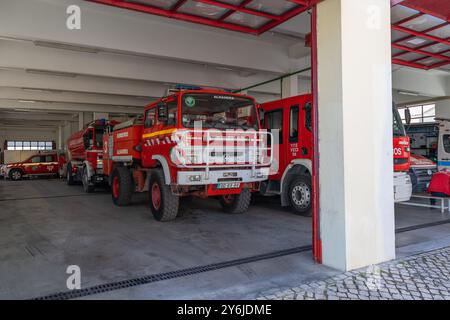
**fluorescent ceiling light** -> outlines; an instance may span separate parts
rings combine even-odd
[[[66,50],[74,51],[78,52],[95,53],[95,54],[101,52],[99,51],[101,50],[88,47],[85,47],[67,44],[54,42],[40,41],[33,41],[34,45],[37,46],[51,48]]]
[[[47,75],[57,76],[68,77],[76,77],[77,75],[73,73],[64,72],[50,71],[44,70],[30,69],[26,69],[26,72],[30,74]]]
[[[426,40],[419,38],[414,38],[414,39],[407,41],[409,43],[415,45],[419,45],[424,43],[425,41],[426,43]]]
[[[19,102],[24,103],[36,103],[36,101],[32,100],[18,100]]]
[[[24,87],[20,89],[23,89],[21,90],[32,92],[43,92],[56,93],[60,93],[63,91],[51,89],[29,88],[25,87]]]
[[[416,92],[400,91],[398,91],[398,94],[402,95],[415,96],[420,96],[420,94]]]
[[[234,71],[234,69],[227,67],[220,66],[216,66],[216,69],[221,70],[230,71]]]
[[[17,112],[31,112],[31,110],[27,109],[14,108],[13,110]]]

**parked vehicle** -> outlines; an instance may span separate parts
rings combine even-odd
[[[46,151],[44,152],[38,152],[24,161],[17,162],[8,164],[3,166],[3,169],[5,177],[10,179],[16,181],[20,180],[25,177],[40,176],[58,176],[58,156],[57,152],[52,152]]]
[[[264,195],[281,195],[281,206],[290,206],[298,215],[310,216],[312,212],[312,189],[311,184],[313,151],[312,118],[312,95],[308,94],[270,102],[260,105],[264,115],[259,117],[263,120],[262,126],[273,133],[277,132],[278,156],[274,157],[273,169],[269,179],[261,184],[260,192]],[[410,157],[409,141],[397,110],[394,106],[393,110],[394,182],[394,196],[396,202],[409,200],[412,192],[411,180],[407,173],[410,167],[409,155]]]
[[[406,131],[397,108],[393,103],[393,144],[394,166],[394,202],[400,202],[409,201],[412,194],[412,185],[410,176],[408,174],[410,167],[410,155],[411,151],[410,146],[410,140],[406,133]]]
[[[108,175],[114,204],[121,206],[129,205],[134,192],[148,192],[151,210],[155,219],[159,221],[170,221],[177,217],[180,197],[193,196],[204,198],[213,196],[218,198],[225,212],[238,214],[245,212],[250,204],[252,191],[258,190],[260,182],[267,179],[271,160],[270,152],[265,143],[269,134],[260,130],[256,104],[253,98],[245,95],[233,94],[220,90],[179,90],[147,106],[143,117],[118,125],[104,140],[105,152],[103,162],[104,173]]]
[[[107,182],[103,173],[103,137],[104,133],[111,129],[118,122],[110,122],[106,120],[97,120],[88,124],[84,129],[73,134],[67,141],[67,163],[65,171],[66,173],[66,180],[68,185],[73,185],[81,181],[85,192],[89,193],[94,191],[96,187],[103,185]]]
[[[8,166],[4,164],[0,164],[0,178],[5,178],[6,174],[6,166]]]
[[[450,119],[440,118],[435,118],[439,125],[438,150],[438,161],[437,163],[438,167],[438,171],[446,170],[450,172]]]
[[[411,179],[413,189],[411,190],[415,193],[419,193],[426,192],[433,175],[433,174],[437,172],[437,167],[436,163],[429,159],[423,156],[411,153],[410,158],[411,164],[409,172],[409,175]]]

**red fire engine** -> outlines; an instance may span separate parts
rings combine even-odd
[[[130,204],[133,192],[149,192],[150,205],[154,218],[159,221],[168,221],[176,218],[179,205],[179,198],[183,196],[195,196],[204,198],[210,196],[218,197],[224,210],[229,213],[244,213],[250,204],[251,191],[258,189],[260,181],[267,180],[271,161],[271,153],[266,144],[268,133],[260,130],[256,104],[252,97],[220,91],[199,89],[201,90],[179,90],[147,106],[143,117],[115,126],[112,132],[104,138],[104,173],[110,176],[113,203],[119,206],[124,206]]]
[[[302,95],[271,102],[260,105],[265,116],[260,116],[262,123],[262,127],[267,128],[275,137],[274,143],[279,146],[273,150],[278,150],[278,155],[274,156],[271,172],[275,172],[270,175],[269,179],[261,184],[260,192],[265,195],[281,195],[281,206],[291,206],[296,213],[306,216],[310,216],[312,207],[311,182],[313,148],[312,123],[312,95]],[[396,202],[409,200],[412,190],[411,182],[407,173],[410,165],[409,158],[409,141],[396,108],[393,108],[394,124],[393,136],[394,150],[394,193]]]
[[[82,130],[75,133],[68,139],[67,146],[67,158],[66,177],[68,185],[73,185],[77,182],[81,181],[85,192],[93,192],[96,186],[103,184],[105,181],[103,171],[103,164],[102,160],[103,154],[103,136],[106,131],[112,128],[118,122],[109,122],[105,120],[97,120],[90,123]]]

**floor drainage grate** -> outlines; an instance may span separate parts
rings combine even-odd
[[[297,247],[285,250],[282,250],[264,254],[212,264],[163,273],[150,275],[128,280],[121,281],[98,285],[83,289],[64,292],[62,292],[32,299],[34,300],[63,300],[79,298],[96,294],[103,293],[136,286],[172,279],[194,275],[207,272],[254,262],[300,253],[311,250],[312,246],[308,245],[308,246]]]
[[[445,219],[447,220],[442,220],[434,222],[424,224],[416,225],[408,227],[398,228],[396,229],[396,233],[402,233],[417,230],[432,227],[446,224],[450,224],[450,219]]]
[[[33,200],[45,199],[60,198],[77,197],[84,196],[88,196],[99,195],[97,194],[90,194],[84,193],[82,194],[65,195],[55,196],[44,196],[34,197],[16,198],[10,198],[0,199],[0,202],[11,201]]]

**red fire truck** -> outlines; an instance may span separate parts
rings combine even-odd
[[[257,190],[260,182],[268,179],[271,155],[266,143],[269,133],[260,130],[256,103],[252,97],[215,90],[176,90],[167,96],[147,106],[143,117],[115,126],[112,132],[104,138],[104,173],[109,175],[113,202],[119,206],[130,205],[133,192],[148,192],[151,210],[155,219],[159,221],[168,221],[176,218],[178,210],[180,197],[187,196],[207,197],[212,196],[219,198],[223,209],[229,213],[244,213],[250,204],[251,191]]]
[[[265,116],[259,116],[262,120],[262,127],[266,128],[275,135],[275,142],[278,146],[278,155],[274,156],[271,172],[276,172],[270,175],[269,179],[261,184],[260,192],[264,195],[281,195],[281,206],[290,206],[296,213],[306,216],[310,216],[312,207],[311,182],[313,148],[312,123],[312,95],[303,95],[266,103],[260,106]],[[393,108],[394,118],[394,193],[396,202],[409,200],[412,190],[411,182],[407,173],[409,169],[409,141],[396,108]]]
[[[118,122],[109,122],[105,120],[97,120],[88,124],[84,129],[73,134],[67,141],[67,154],[66,179],[68,185],[73,185],[81,181],[85,192],[89,193],[94,191],[96,186],[102,185],[106,182],[103,172],[103,137],[104,133],[112,128]]]

